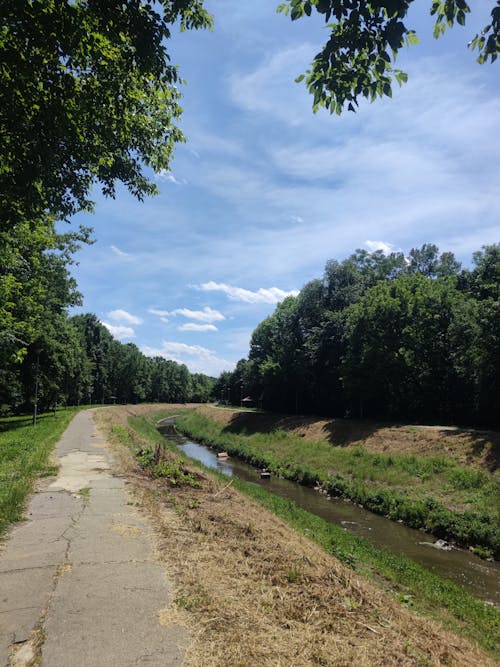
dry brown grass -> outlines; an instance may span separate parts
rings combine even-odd
[[[343,419],[323,419],[312,417],[291,416],[216,408],[211,406],[198,406],[198,410],[214,421],[226,425],[228,429],[237,431],[244,427],[249,432],[268,432],[278,429],[283,429],[309,441],[325,440],[334,445],[345,447],[362,445],[370,451],[390,454],[405,453],[423,456],[446,455],[459,463],[483,468],[492,472],[498,468],[500,456],[500,433],[496,431],[478,431],[435,426],[385,425],[367,421]]]
[[[114,448],[121,474],[127,470],[136,501],[149,511],[156,527],[158,554],[175,586],[174,603],[159,615],[162,624],[181,624],[187,627],[191,639],[184,664],[199,667],[297,666],[322,665],[334,666],[479,665],[484,667],[495,664],[477,648],[465,640],[447,632],[436,623],[413,614],[363,580],[348,568],[266,511],[222,482],[203,474],[201,489],[169,488],[164,481],[150,479],[133,467],[130,455],[112,437],[109,427],[115,423],[127,428],[128,409],[116,408],[99,414],[100,425],[115,442]],[[144,412],[147,407],[133,408],[135,414]],[[129,437],[142,441],[131,431]]]

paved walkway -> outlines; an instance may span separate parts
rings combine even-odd
[[[109,470],[109,455],[93,421],[92,410],[77,413],[54,452],[60,463],[59,476],[33,496],[27,512],[27,520],[16,527],[0,556],[0,667],[28,665],[33,657],[35,638],[42,642],[41,666],[46,667],[169,666],[182,664],[182,643],[187,639],[179,627],[160,625],[160,612],[170,603],[169,586],[153,551],[153,531],[147,520],[128,501],[123,479],[112,476]]]

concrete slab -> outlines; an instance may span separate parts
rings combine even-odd
[[[121,562],[125,560],[146,560],[151,559],[151,542],[142,524],[133,523],[127,516],[113,518],[113,516],[99,515],[89,515],[82,518],[68,533],[70,541],[68,556],[70,562],[87,562],[104,563],[114,561]]]
[[[50,566],[12,572],[5,572],[0,574],[0,647],[1,666],[8,665],[8,657],[10,653],[12,644],[19,642],[26,641],[42,615],[45,606],[54,588],[54,567]]]
[[[0,573],[50,565],[57,565],[65,557],[65,553],[68,547],[68,543],[63,534],[68,529],[69,517],[56,517],[54,518],[41,518],[34,527],[31,522],[21,525],[17,530],[13,532],[9,548],[5,550],[3,557],[0,561]]]
[[[35,515],[37,519],[44,518],[50,518],[64,516],[70,516],[81,509],[81,505],[79,497],[71,494],[64,494],[56,493],[43,489],[33,495],[28,505],[26,513],[26,517],[28,521]],[[13,530],[13,535],[20,528],[21,524]]]
[[[27,642],[32,630],[41,625],[46,638],[42,651],[42,667],[60,667],[65,665],[96,667],[138,665],[181,665],[186,636],[180,627],[165,627],[159,623],[160,613],[169,603],[169,592],[162,568],[153,555],[154,533],[146,518],[130,503],[125,488],[125,479],[112,477],[110,456],[94,424],[91,410],[77,414],[57,445],[56,454],[60,464],[59,475],[32,497],[27,512],[27,520],[15,528],[0,555],[0,667],[18,667],[31,650],[28,644],[17,651],[13,663],[11,655],[14,643]]]
[[[159,623],[159,612],[168,603],[168,591],[161,567],[156,563],[127,563],[75,565],[69,573],[61,577],[45,624],[46,640],[42,650],[42,665],[53,667],[62,665],[101,666],[125,667],[129,665],[139,665],[148,660],[147,664],[162,666],[176,664],[180,658],[176,636],[172,636],[172,630]]]
[[[0,642],[0,665],[5,666],[9,665],[9,661],[12,650],[12,646],[17,643],[27,641],[32,630],[32,621],[33,617],[39,615],[40,611],[38,607],[27,607],[23,609],[11,610],[7,612],[0,612],[0,637],[4,638],[4,641]]]

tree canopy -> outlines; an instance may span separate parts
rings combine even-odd
[[[143,168],[148,167],[156,171],[167,168],[175,144],[184,138],[176,123],[180,112],[177,68],[171,64],[166,47],[172,24],[179,23],[182,29],[210,26],[210,18],[202,6],[202,0],[164,0],[158,3],[85,0],[31,0],[24,2],[6,0],[0,6],[0,60],[2,84],[0,91],[0,225],[11,227],[21,220],[36,221],[47,213],[61,219],[92,206],[89,196],[92,185],[99,182],[105,194],[113,196],[118,180],[140,199],[156,190]]]
[[[354,112],[360,96],[373,101],[378,97],[392,96],[392,86],[394,79],[400,86],[408,80],[407,74],[394,66],[398,51],[404,46],[418,43],[417,33],[404,22],[412,5],[413,0],[301,0],[288,0],[278,6],[278,11],[288,14],[293,21],[315,13],[322,15],[330,33],[330,37],[305,74],[298,77],[297,81],[305,80],[306,86],[314,98],[313,110],[324,107],[330,111],[339,114],[346,108]],[[478,51],[478,63],[494,62],[500,53],[500,2],[497,2],[491,12],[491,20],[469,44],[470,49]],[[435,17],[434,36],[438,37],[455,24],[464,25],[470,8],[465,0],[431,0],[430,14]]]
[[[216,383],[215,396],[238,404],[242,395],[251,395],[260,406],[271,410],[331,415],[446,422],[498,424],[500,389],[500,274],[500,245],[487,246],[473,255],[474,269],[462,269],[451,252],[440,253],[436,245],[426,244],[412,250],[409,254],[357,251],[343,261],[328,261],[322,278],[306,284],[297,297],[289,297],[277,306],[275,312],[258,325],[252,335],[248,359],[239,361],[234,373],[225,373]]]

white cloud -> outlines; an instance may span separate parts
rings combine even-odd
[[[213,351],[198,345],[188,345],[184,343],[171,341],[163,341],[161,348],[156,348],[145,346],[140,349],[145,355],[150,357],[159,356],[181,363],[185,364],[192,373],[203,373],[213,376],[218,376],[223,370],[233,370],[235,366],[235,362],[223,359],[217,356]]]
[[[396,251],[395,247],[393,244],[380,241],[375,241],[365,240],[365,244],[370,252],[374,252],[380,250],[386,255]]]
[[[105,326],[115,339],[122,340],[128,338],[134,338],[136,337],[134,329],[131,327],[120,325],[113,325],[104,321],[102,321],[103,326]]]
[[[114,321],[121,322],[125,322],[129,324],[137,325],[142,324],[143,320],[138,317],[133,315],[122,309],[117,309],[107,313],[107,316]]]
[[[149,313],[160,317],[160,318],[169,316],[170,314],[170,312],[168,311],[155,309],[151,308],[152,309],[148,309],[148,311]]]
[[[177,185],[185,185],[189,182],[185,179],[177,179],[171,171],[165,169],[161,169],[156,175],[156,179],[161,181],[173,183]]]
[[[195,323],[189,322],[191,323],[185,323],[178,327],[178,331],[194,331],[199,332],[218,331],[217,327],[212,324],[201,324]]]
[[[123,251],[116,246],[115,245],[111,245],[110,247],[114,254],[115,254],[120,257],[130,257],[130,254]]]
[[[181,315],[187,318],[196,320],[201,322],[212,323],[216,321],[220,321],[225,320],[225,316],[222,313],[207,306],[202,309],[197,311],[186,308],[182,308],[172,311],[171,315]]]
[[[223,283],[218,283],[210,281],[194,287],[202,291],[220,291],[226,294],[230,299],[255,304],[259,303],[276,304],[284,299],[288,296],[297,296],[299,292],[298,290],[285,291],[277,287],[265,288],[260,288],[256,291],[253,291]]]
[[[221,321],[225,320],[225,316],[220,312],[209,307],[205,306],[202,310],[194,310],[186,308],[179,308],[172,311],[159,310],[155,309],[149,309],[149,313],[159,316],[163,321],[167,321],[164,318],[168,316],[173,316],[180,315],[188,319],[193,319],[197,321],[210,324],[216,321]]]

